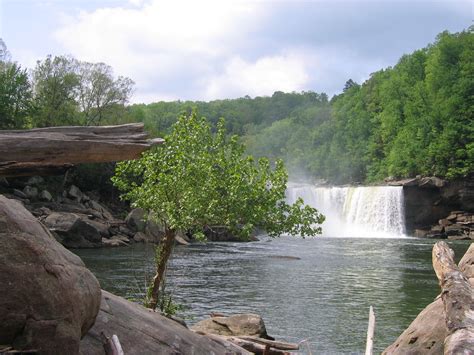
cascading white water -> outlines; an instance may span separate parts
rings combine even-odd
[[[287,190],[287,202],[292,203],[300,196],[306,203],[316,208],[327,217],[323,225],[323,235],[333,237],[403,237],[405,232],[403,192],[402,187],[381,186],[365,187],[321,187],[305,185],[290,184]]]

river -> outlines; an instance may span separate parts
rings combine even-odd
[[[313,354],[341,354],[362,353],[365,343],[369,306],[373,305],[376,317],[375,352],[379,352],[395,340],[421,310],[437,296],[439,289],[431,264],[431,249],[434,241],[409,238],[339,238],[321,237],[304,239],[285,237],[272,240],[262,236],[260,242],[244,243],[210,243],[176,247],[168,271],[168,289],[172,290],[177,302],[187,307],[181,314],[190,325],[207,317],[211,311],[227,313],[252,312],[263,315],[269,334],[279,339],[296,342],[306,339]],[[100,281],[102,288],[127,298],[139,300],[144,296],[144,277],[153,273],[153,249],[151,245],[137,244],[126,248],[75,250]],[[471,242],[456,241],[450,244],[459,260]],[[281,256],[292,256],[300,259],[285,258]]]
[[[306,184],[290,184],[286,194],[288,202],[294,202],[299,197],[325,214],[327,220],[323,225],[323,236],[306,239],[287,237],[271,239],[262,235],[257,243],[210,243],[176,247],[168,271],[168,290],[172,290],[177,302],[188,307],[180,314],[191,324],[208,317],[210,312],[234,313],[251,312],[263,315],[269,334],[277,338],[293,342],[307,341],[303,347],[308,354],[361,354],[365,346],[369,307],[373,305],[376,317],[374,352],[379,352],[394,341],[424,307],[434,300],[440,290],[431,264],[431,251],[434,241],[406,237],[405,232],[403,191],[401,187],[376,186],[364,187],[319,187]],[[153,246],[135,245],[127,248],[114,249],[78,250],[86,265],[95,273],[104,289],[128,298],[139,300],[143,298],[145,291],[144,277],[153,275]],[[467,249],[470,242],[450,242],[459,260]]]

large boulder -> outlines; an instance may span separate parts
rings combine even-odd
[[[0,300],[0,344],[8,344],[19,350],[36,349],[42,354],[78,354],[80,340],[94,323],[100,304],[100,286],[93,274],[86,268],[80,258],[70,252],[58,243],[46,228],[18,202],[0,195],[0,238],[2,247],[0,249],[0,284],[2,288]]]
[[[255,337],[274,339],[268,336],[265,325],[261,316],[254,314],[237,314],[226,317],[224,316],[218,316],[203,320],[191,327],[192,331],[229,336],[257,336]]]
[[[82,355],[105,355],[102,343],[101,333],[107,336],[117,335],[125,354],[248,354],[248,352],[229,343],[218,343],[204,336],[199,335],[191,331],[179,323],[141,306],[102,290],[102,300],[99,314],[94,325],[83,339],[80,348]]]
[[[44,222],[48,228],[59,236],[63,245],[70,248],[93,248],[102,246],[102,242],[101,229],[94,224],[88,221],[87,217],[78,214],[65,212],[53,212],[44,221]]]

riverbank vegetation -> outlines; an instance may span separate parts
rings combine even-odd
[[[196,110],[215,127],[221,117],[226,117],[226,127],[229,133],[240,135],[249,155],[269,157],[271,161],[282,158],[292,175],[323,179],[333,183],[367,183],[380,181],[389,176],[399,178],[421,175],[431,175],[449,179],[466,176],[474,171],[474,67],[471,59],[474,55],[474,35],[472,27],[458,33],[444,32],[438,35],[435,42],[422,49],[402,56],[396,65],[372,73],[368,80],[360,84],[349,79],[340,94],[330,98],[324,93],[307,92],[295,93],[276,92],[270,97],[242,98],[207,102],[181,101],[126,105],[132,93],[133,83],[130,79],[121,77],[116,78],[108,65],[81,62],[69,57],[48,57],[37,65],[30,73],[11,60],[2,41],[0,63],[0,128],[6,129],[67,124],[110,124],[143,121],[150,133],[159,136],[169,133],[173,124],[181,113]]]

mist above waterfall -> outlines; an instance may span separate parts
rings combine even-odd
[[[382,186],[358,187],[319,187],[306,184],[289,184],[287,191],[287,199],[290,203],[301,197],[308,204],[316,208],[326,216],[326,221],[322,224],[323,236],[330,237],[376,237],[380,238],[401,237],[405,236],[404,207],[402,187]]]

